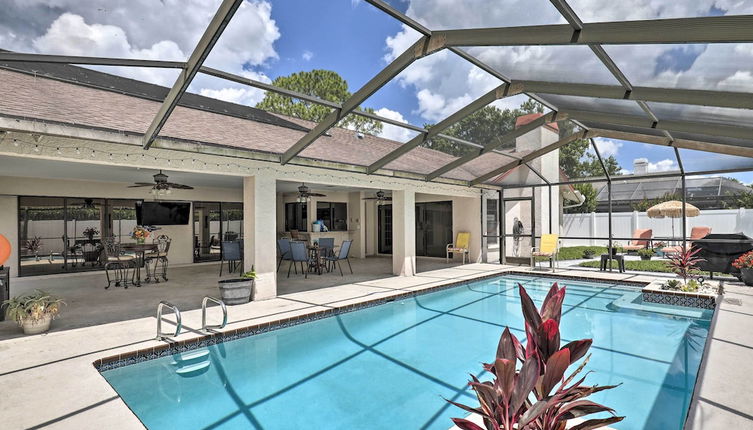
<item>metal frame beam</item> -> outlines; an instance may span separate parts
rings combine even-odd
[[[425,133],[420,134],[391,152],[387,154],[369,166],[367,172],[372,173],[413,149],[423,144],[444,130],[471,114],[488,105],[496,100],[520,94],[520,89],[507,84],[503,84],[498,87],[488,92],[452,114],[433,126]]]
[[[430,173],[426,177],[427,181],[433,180],[443,174],[463,165],[484,154],[490,152],[506,143],[513,141],[518,137],[523,135],[535,129],[548,123],[567,119],[567,114],[554,111],[543,115],[527,124],[509,132],[502,136],[496,138],[496,142],[488,144],[476,152],[462,156],[440,168]]]
[[[753,41],[753,15],[702,17],[609,22],[583,23],[581,30],[574,30],[570,24],[564,24],[434,31],[433,36],[444,40],[445,46],[506,46],[539,45],[644,44],[686,44],[709,43],[743,43]]]
[[[500,175],[521,165],[529,162],[559,148],[576,140],[599,136],[598,134],[590,130],[585,130],[577,133],[574,133],[551,144],[545,146],[530,153],[525,155],[519,160],[507,164],[489,172],[470,181],[470,184],[473,186],[481,184],[494,177]]]
[[[712,123],[669,120],[654,121],[650,119],[642,117],[629,115],[621,115],[598,112],[567,110],[568,114],[572,117],[587,122],[594,122],[650,129],[665,130],[671,132],[676,132],[735,138],[744,140],[753,138],[753,128]]]
[[[113,66],[143,67],[150,68],[184,68],[186,63],[179,61],[149,60],[139,59],[78,56],[53,55],[9,52],[0,52],[0,62],[16,62],[39,63],[67,64],[90,65]]]
[[[416,42],[387,66],[343,103],[342,108],[334,110],[283,154],[281,158],[281,164],[286,164],[312,143],[340,120],[357,108],[363,102],[416,60],[431,54],[443,48],[440,42],[432,37],[423,37]]]
[[[148,149],[152,144],[187,88],[209,54],[243,0],[224,0],[218,9],[186,63],[185,67],[176,80],[144,135],[144,149]]]

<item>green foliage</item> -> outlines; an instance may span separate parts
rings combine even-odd
[[[672,271],[663,260],[625,260],[625,270],[632,271],[652,272],[663,273],[672,273]],[[577,264],[581,267],[599,268],[599,261],[590,261],[584,262]],[[697,270],[692,270],[688,273],[695,275],[701,275],[705,273]],[[613,268],[617,267],[617,261],[613,261]]]
[[[637,251],[637,254],[642,257],[652,257],[654,254],[655,256],[655,251],[653,249],[649,248],[645,248]]]
[[[690,279],[685,286],[681,288],[683,290],[681,291],[690,292],[694,292],[698,291],[700,285],[697,280],[694,279]]]
[[[347,82],[338,73],[328,70],[315,69],[310,71],[303,71],[276,78],[272,83],[273,85],[308,95],[334,102],[342,103],[351,96]],[[270,92],[267,92],[263,100],[255,107],[268,111],[312,121],[320,122],[333,110],[328,107]],[[339,122],[338,126],[349,128],[368,134],[378,134],[382,129],[382,124],[378,121],[353,115],[348,115]],[[373,108],[362,109],[367,112],[374,113]]]
[[[558,251],[558,261],[575,260],[584,258],[584,254],[588,251],[592,252],[592,255],[599,255],[607,253],[606,247],[596,246],[574,246],[570,247],[561,247]]]
[[[483,145],[495,142],[497,138],[513,130],[516,118],[522,115],[533,113],[542,113],[544,109],[540,103],[529,99],[518,108],[502,110],[494,106],[489,105],[467,116],[442,132],[444,134]],[[456,156],[463,156],[478,149],[441,138],[434,138],[426,142],[422,146]],[[431,128],[433,124],[425,124],[425,128]]]
[[[657,204],[667,201],[677,200],[682,201],[682,196],[677,193],[666,192],[663,196],[655,199],[644,199],[638,202],[632,203],[631,206],[634,211],[643,212],[647,211],[648,209]]]
[[[54,318],[60,311],[60,307],[65,304],[62,300],[53,296],[46,292],[37,289],[35,292],[24,296],[18,296],[2,302],[7,306],[6,311],[6,318],[15,321],[20,324],[25,320],[37,321],[43,318],[47,315],[52,315]]]
[[[582,205],[575,207],[565,208],[563,213],[591,213],[595,211],[597,204],[597,192],[594,186],[590,183],[580,183],[574,185],[574,189],[580,192],[585,198],[585,200]]]
[[[748,192],[744,192],[734,193],[727,192],[726,199],[722,200],[721,204],[723,208],[731,209],[744,208],[753,208],[753,191]]]
[[[604,166],[603,168],[595,153],[589,151],[590,143],[589,139],[580,139],[572,142],[564,146],[559,149],[560,162],[560,166],[568,178],[603,177],[605,168],[611,176],[616,176],[620,174],[621,168],[614,156],[603,157]],[[571,134],[576,131],[573,124],[568,121],[560,123],[560,137],[564,137]]]
[[[257,275],[255,271],[256,270],[251,269],[253,270],[243,273],[241,276],[242,279],[256,279]]]
[[[679,290],[681,284],[679,280],[674,279],[666,281],[662,286],[662,289],[675,290]]]

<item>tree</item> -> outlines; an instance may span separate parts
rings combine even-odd
[[[727,192],[724,198],[721,202],[722,208],[728,209],[749,208],[753,208],[753,192],[746,191],[742,192],[734,193]]]
[[[514,129],[516,117],[527,114],[543,112],[543,105],[533,100],[529,99],[518,108],[502,110],[492,105],[486,106],[467,116],[443,131],[444,134],[482,145],[490,144],[498,138]],[[461,156],[476,150],[472,147],[441,138],[434,138],[426,142],[422,146],[456,156]],[[434,124],[425,124],[425,128],[431,128]]]
[[[315,69],[310,71],[303,71],[276,78],[272,83],[275,86],[333,102],[342,103],[352,95],[348,89],[348,84],[338,73],[328,70]],[[320,122],[331,112],[331,108],[306,101],[271,92],[267,92],[263,100],[255,106],[260,109],[311,121]],[[368,134],[379,134],[382,130],[382,123],[376,120],[350,114],[339,122],[338,126],[349,128]],[[361,109],[370,113],[375,113],[372,108]]]
[[[570,178],[579,178],[604,176],[604,167],[611,176],[616,176],[620,174],[621,168],[618,162],[614,156],[602,157],[604,164],[603,168],[595,153],[589,150],[590,144],[590,140],[586,139],[578,139],[560,148],[560,165],[565,173]],[[565,137],[577,131],[575,125],[568,121],[560,124],[560,137]]]
[[[649,199],[645,198],[642,200],[631,204],[632,209],[635,211],[642,212],[647,211],[651,207],[662,202],[676,200],[681,201],[682,197],[680,194],[672,192],[667,192],[662,196],[658,198],[654,199]]]
[[[590,213],[595,211],[597,204],[597,192],[594,186],[589,183],[580,183],[573,186],[575,190],[580,192],[585,198],[585,199],[582,205],[575,207],[565,208],[563,213]]]

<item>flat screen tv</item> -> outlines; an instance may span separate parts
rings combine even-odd
[[[137,223],[140,225],[184,225],[189,223],[191,204],[187,202],[148,201],[147,201],[142,202],[137,202],[135,207],[136,211]]]

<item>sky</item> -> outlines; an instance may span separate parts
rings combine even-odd
[[[419,34],[362,0],[245,0],[205,63],[209,66],[268,82],[279,76],[317,68],[334,70],[344,77],[353,93],[417,39]],[[186,60],[219,5],[219,0],[5,0],[0,15],[0,48],[21,52],[176,60]],[[753,90],[753,44],[608,46],[604,47],[634,85],[743,91]],[[496,79],[446,50],[415,62],[365,102],[383,116],[417,125],[437,122],[501,83]],[[391,5],[433,30],[491,26],[515,26],[566,23],[548,0],[389,0]],[[618,84],[587,46],[523,46],[515,47],[471,48],[467,50],[510,78],[609,84]],[[569,0],[572,7],[584,22],[741,14],[753,14],[753,0]],[[614,155],[628,174],[636,158],[647,158],[652,171],[677,170],[677,161],[671,148],[600,138],[597,143],[603,155]],[[189,90],[208,96],[253,106],[264,97],[262,91],[199,74]],[[658,117],[724,122],[739,113],[729,109],[691,108],[655,105]],[[747,159],[710,156],[687,151],[683,153],[684,166],[702,169],[747,165]],[[101,70],[168,86],[174,82],[176,71],[102,67]],[[405,142],[414,135],[397,127],[385,125],[383,136]],[[522,96],[494,102],[499,108],[515,107],[525,100]],[[612,106],[632,112],[637,106],[628,101],[616,101]],[[729,174],[747,183],[753,182],[753,174]]]

